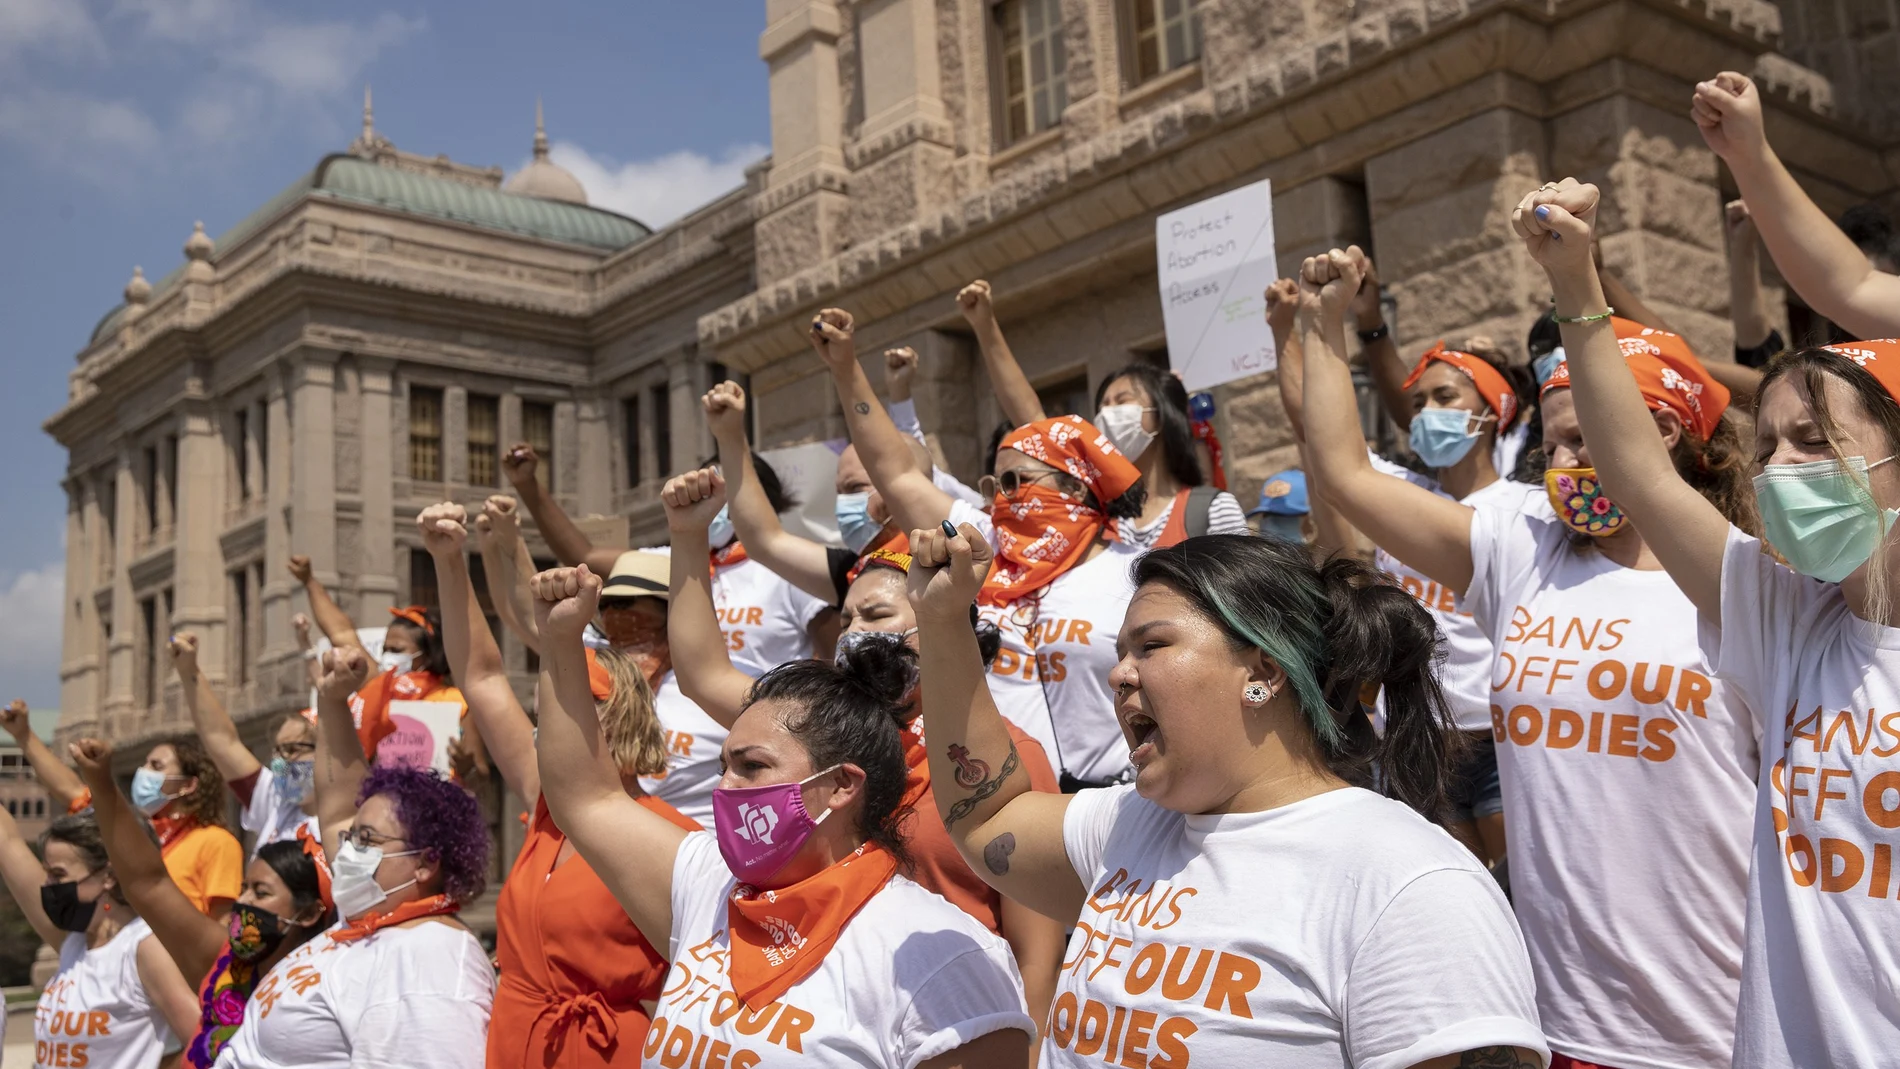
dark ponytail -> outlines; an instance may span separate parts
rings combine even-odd
[[[1181,595],[1224,631],[1237,648],[1256,647],[1284,670],[1329,770],[1352,785],[1379,789],[1437,822],[1443,817],[1447,776],[1456,739],[1434,671],[1441,643],[1436,623],[1418,602],[1365,563],[1339,557],[1316,566],[1302,545],[1245,536],[1211,534],[1143,555],[1135,567],[1135,583],[1161,582]],[[1374,730],[1359,697],[1369,683],[1384,688],[1388,726],[1382,739]]]
[[[1188,395],[1182,382],[1169,371],[1145,361],[1136,361],[1117,370],[1102,380],[1095,393],[1095,406],[1100,411],[1110,387],[1117,381],[1127,380],[1141,387],[1155,409],[1158,441],[1163,452],[1163,462],[1176,482],[1185,487],[1199,486],[1208,481],[1201,468],[1192,432]]]
[[[842,648],[835,661],[805,660],[784,663],[758,679],[747,696],[747,707],[762,701],[784,702],[792,707],[781,723],[806,748],[815,770],[846,762],[857,765],[866,775],[859,830],[865,840],[878,843],[908,868],[911,858],[899,830],[907,773],[899,724],[906,722],[911,712],[905,700],[918,675],[917,656],[894,635],[891,641],[870,640]]]

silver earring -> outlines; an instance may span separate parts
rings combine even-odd
[[[1243,688],[1243,700],[1248,704],[1257,706],[1265,703],[1271,696],[1271,691],[1264,683],[1256,682],[1251,682]]]

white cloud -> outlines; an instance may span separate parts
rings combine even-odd
[[[83,51],[96,53],[103,50],[103,42],[98,27],[85,7],[77,0],[0,0],[0,58],[37,48],[66,52]]]
[[[745,168],[768,154],[768,148],[755,142],[730,146],[715,159],[693,151],[677,151],[653,159],[622,162],[593,155],[576,144],[556,142],[549,153],[554,162],[573,173],[587,191],[590,204],[629,215],[653,227],[662,227],[743,183]]]
[[[233,59],[240,66],[283,91],[296,95],[318,95],[335,92],[355,84],[361,72],[383,50],[421,31],[426,25],[422,19],[411,20],[386,12],[365,26],[346,23],[284,24],[266,26],[251,39],[240,44]]]
[[[63,561],[53,561],[38,568],[8,576],[0,573],[0,690],[6,698],[24,697],[32,707],[56,707],[59,699],[59,668],[61,660],[61,625],[64,618]]]

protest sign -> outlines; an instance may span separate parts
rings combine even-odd
[[[378,744],[375,764],[384,767],[403,765],[433,768],[447,776],[450,771],[448,743],[461,735],[461,703],[445,701],[390,701],[388,711],[395,730]]]
[[[1277,355],[1265,317],[1264,292],[1277,276],[1270,181],[1261,181],[1158,217],[1156,227],[1159,284],[1171,367],[1181,374],[1186,390],[1193,392],[1277,368]]]

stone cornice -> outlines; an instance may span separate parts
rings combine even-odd
[[[921,220],[869,241],[704,316],[699,321],[700,350],[749,372],[799,350],[797,332],[785,328],[841,292],[852,291],[861,318],[891,314],[934,292],[954,292],[954,282],[1072,241],[1107,224],[1080,222],[1081,211],[1064,212],[1060,205],[1091,197],[1118,219],[1152,214],[1172,203],[1162,171],[1185,166],[1182,149],[1194,143],[1201,189],[1266,165],[1276,157],[1258,150],[1263,142],[1294,150],[1314,147],[1400,107],[1499,71],[1546,82],[1617,54],[1665,71],[1680,71],[1686,58],[1668,24],[1692,26],[1710,60],[1746,64],[1773,48],[1780,30],[1779,10],[1764,0],[1419,0],[1355,22],[1344,32],[1262,56],[1243,70],[1220,77],[1203,89],[972,193],[934,219]],[[1819,117],[1824,97],[1790,62],[1769,88],[1780,105]],[[1014,226],[1006,252],[999,237],[985,258],[968,247],[1030,216],[1041,216],[1042,226]],[[1404,92],[1381,92],[1380,82],[1402,83]],[[1209,144],[1214,134],[1236,135],[1230,144]],[[935,261],[958,262],[936,270]]]

